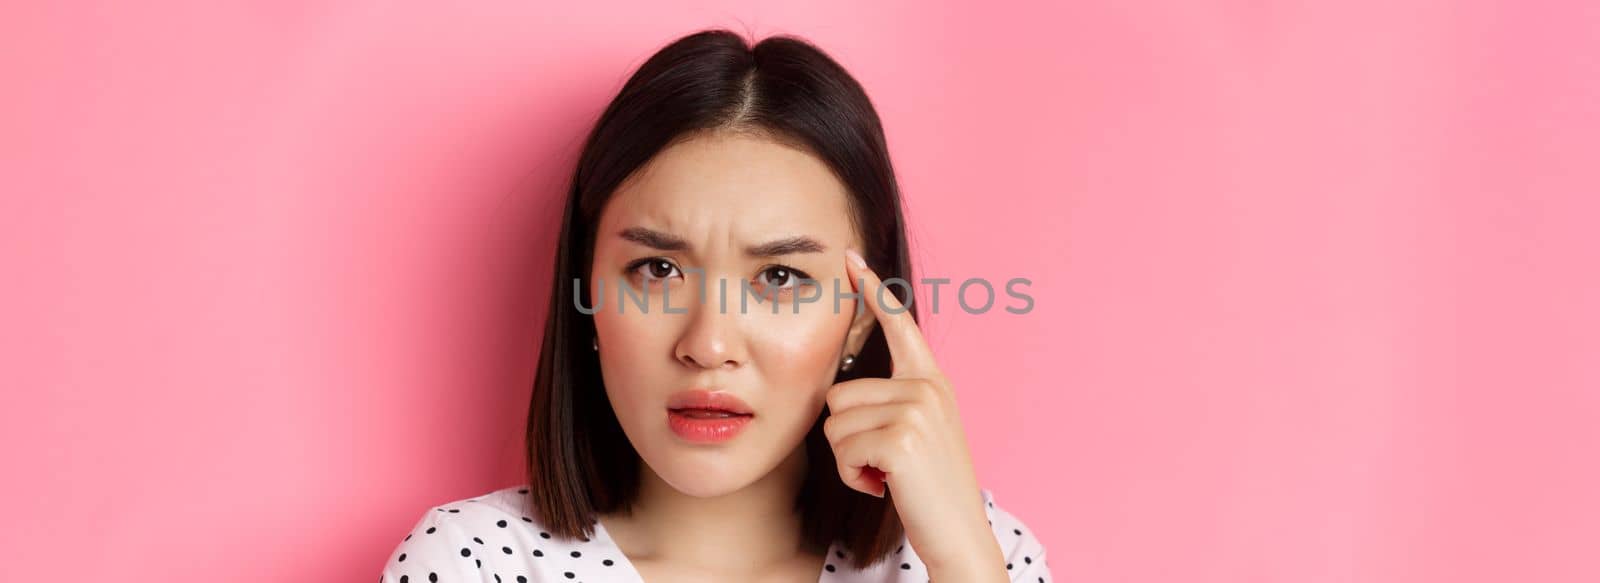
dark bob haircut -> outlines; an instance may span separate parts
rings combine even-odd
[[[864,90],[836,61],[805,40],[786,36],[770,37],[752,46],[737,34],[721,29],[700,31],[674,41],[643,63],[602,113],[587,138],[571,180],[554,261],[553,286],[527,421],[526,444],[530,507],[554,533],[573,538],[593,536],[598,514],[629,511],[637,494],[641,460],[620,427],[605,392],[598,357],[589,344],[596,333],[592,317],[576,310],[576,300],[590,307],[587,286],[574,285],[574,279],[588,280],[598,221],[615,188],[668,145],[704,132],[750,132],[809,152],[825,163],[846,188],[855,231],[863,238],[865,259],[880,277],[912,280],[899,192],[879,118]],[[803,540],[819,549],[838,541],[851,555],[851,563],[861,569],[890,556],[904,531],[889,495],[882,499],[849,489],[837,474],[835,458],[822,430],[826,408],[805,438],[809,470],[794,505],[803,515]],[[892,364],[881,326],[874,327],[850,372],[839,372],[836,382],[863,377],[889,377]],[[888,287],[917,316],[904,285]]]

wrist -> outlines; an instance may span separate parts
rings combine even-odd
[[[966,561],[944,565],[937,568],[929,566],[929,578],[932,583],[1010,583],[1007,572],[1002,564],[994,564],[990,561],[973,559]]]
[[[992,531],[986,527],[974,533],[966,543],[960,546],[962,553],[947,557],[924,557],[924,563],[928,569],[930,579],[935,583],[946,582],[1008,582],[1009,578],[1005,566],[1005,557]]]

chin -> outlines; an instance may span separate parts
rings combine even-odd
[[[703,498],[717,497],[739,491],[755,481],[755,477],[746,475],[751,469],[747,463],[741,467],[731,459],[721,456],[707,456],[700,452],[673,452],[666,454],[674,458],[661,465],[651,463],[651,467],[662,480],[683,494]]]

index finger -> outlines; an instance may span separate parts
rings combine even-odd
[[[931,351],[910,313],[883,283],[854,250],[847,249],[847,271],[860,296],[858,300],[866,303],[883,330],[893,360],[892,377],[914,376],[930,376],[937,373]]]

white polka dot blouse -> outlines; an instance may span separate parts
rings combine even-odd
[[[591,539],[564,539],[550,532],[524,510],[526,487],[511,487],[429,508],[394,550],[381,572],[380,583],[645,583],[599,522]],[[1005,557],[1011,582],[1052,582],[1044,547],[1023,522],[995,504],[991,491],[982,489],[988,519]],[[928,572],[905,537],[890,559],[861,570],[854,569],[846,559],[849,555],[838,542],[831,546],[818,583],[922,583],[928,581]]]

